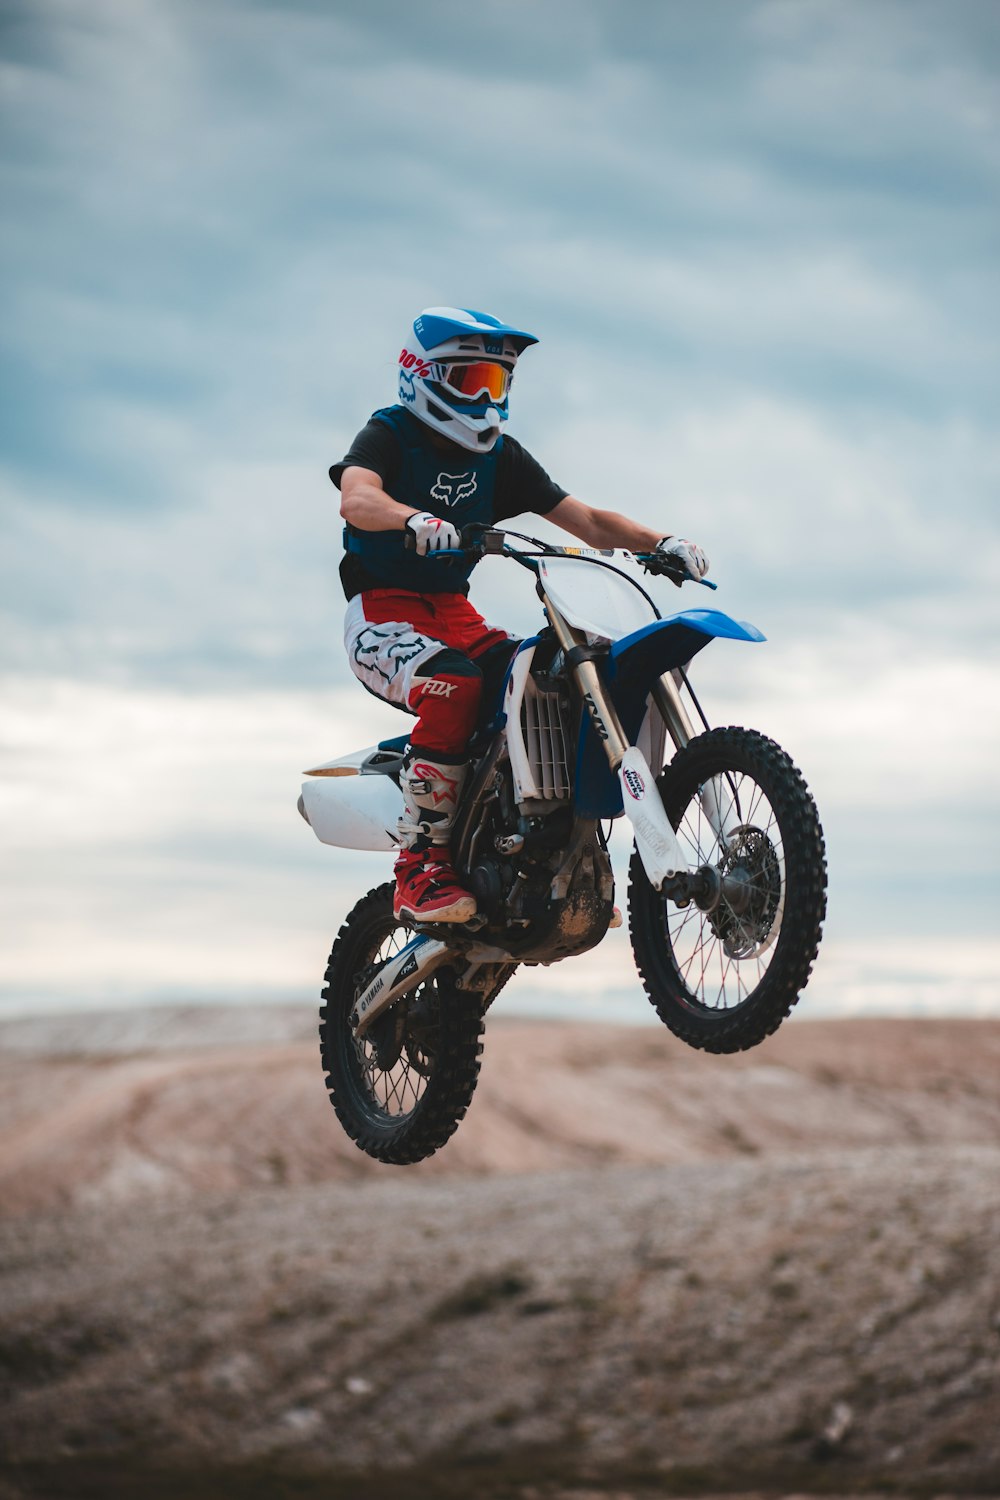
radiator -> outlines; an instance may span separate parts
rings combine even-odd
[[[527,677],[520,712],[522,733],[532,778],[543,800],[567,800],[571,789],[567,752],[568,736],[561,711],[559,693],[540,691],[533,678]]]

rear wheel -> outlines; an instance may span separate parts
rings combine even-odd
[[[644,989],[666,1026],[691,1046],[721,1054],[753,1047],[776,1029],[797,1001],[816,956],[825,915],[826,871],[823,836],[813,798],[789,757],[772,741],[753,731],[727,727],[701,735],[680,751],[658,780],[661,797],[692,869],[707,868],[716,899],[712,910],[702,910],[692,901],[682,908],[652,888],[636,851],[630,866],[629,908],[632,945]]]
[[[357,1039],[348,1021],[363,972],[399,952],[410,935],[395,919],[392,911],[393,883],[388,883],[368,893],[352,910],[334,942],[326,974],[320,1030],[321,1056],[331,1102],[345,1131],[365,1153],[384,1163],[409,1164],[429,1156],[450,1138],[466,1111],[477,1083],[482,1052],[483,996],[457,990],[449,969],[440,969],[411,992],[400,998]]]

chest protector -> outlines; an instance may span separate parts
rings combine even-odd
[[[373,419],[389,427],[400,441],[401,465],[391,484],[391,497],[404,505],[442,517],[459,529],[473,521],[489,525],[493,523],[496,471],[503,440],[501,436],[490,452],[479,454],[456,448],[453,453],[442,453],[432,445],[426,428],[403,407],[395,406],[373,413]],[[403,531],[365,532],[346,527],[344,534],[345,550],[358,556],[379,587],[400,589],[420,593],[466,592],[475,559],[439,559],[432,555],[421,556],[405,548]]]

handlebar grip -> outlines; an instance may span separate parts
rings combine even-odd
[[[680,559],[667,555],[654,553],[652,554],[636,554],[642,566],[653,575],[667,578],[677,586],[687,582],[697,582],[714,591],[719,587],[715,582],[707,578],[694,579]]]
[[[480,523],[473,523],[461,529],[460,535],[462,544],[460,548],[441,549],[425,554],[430,557],[443,558],[466,558],[472,554],[483,550],[483,533],[489,530]],[[418,549],[414,532],[404,525],[403,532],[403,546],[405,551],[414,552]]]

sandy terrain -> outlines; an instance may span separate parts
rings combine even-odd
[[[341,1134],[322,1088],[309,1014],[222,1009],[0,1024],[0,1383],[1,1500],[21,1494],[128,1496],[610,1496],[742,1493],[1000,1493],[1000,1022],[797,1022],[745,1057],[715,1060],[690,1052],[662,1031],[498,1020],[488,1028],[483,1080],[465,1123],[440,1155],[415,1169],[386,1169],[368,1161]]]

